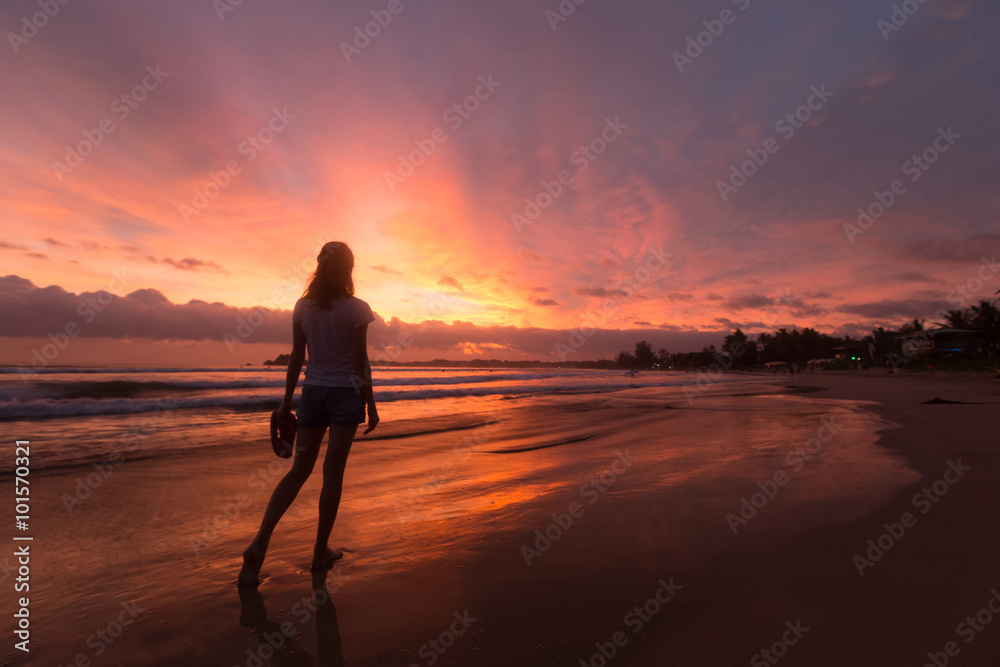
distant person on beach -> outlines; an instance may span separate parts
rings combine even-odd
[[[318,526],[311,568],[315,572],[325,572],[344,554],[330,550],[328,542],[340,503],[345,467],[358,424],[364,422],[367,406],[368,424],[365,435],[373,430],[379,421],[372,388],[366,337],[368,324],[375,318],[367,302],[355,297],[353,279],[354,255],[345,243],[331,242],[324,245],[317,259],[317,268],[302,298],[297,301],[293,313],[293,346],[286,376],[285,394],[279,410],[279,419],[287,417],[307,350],[309,359],[297,413],[298,423],[294,462],[290,470],[278,483],[270,499],[257,534],[243,554],[243,564],[238,581],[241,586],[259,584],[259,574],[275,527],[313,470],[324,435],[329,427],[330,436],[323,467],[323,484],[320,496]]]

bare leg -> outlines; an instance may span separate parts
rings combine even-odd
[[[244,562],[238,580],[241,585],[253,585],[258,582],[260,570],[264,560],[271,536],[278,522],[295,498],[312,471],[318,455],[319,448],[326,431],[324,428],[299,428],[297,433],[295,458],[292,467],[275,487],[263,517],[258,533],[243,555]]]
[[[343,426],[335,425],[330,427],[330,439],[323,466],[323,485],[320,497],[317,535],[312,566],[314,570],[328,568],[340,555],[328,549],[328,542],[337,514],[341,498],[344,472],[351,447],[358,425]]]

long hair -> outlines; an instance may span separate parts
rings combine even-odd
[[[344,242],[330,242],[325,244],[317,258],[317,267],[302,297],[313,300],[319,308],[324,310],[329,309],[331,300],[353,296],[355,292],[352,275],[354,264],[354,257],[352,251]]]

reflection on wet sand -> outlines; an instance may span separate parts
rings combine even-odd
[[[240,608],[239,624],[255,633],[257,647],[247,648],[244,665],[251,667],[272,664],[278,667],[299,667],[312,666],[314,662],[309,651],[302,646],[298,638],[301,634],[291,621],[277,622],[268,617],[263,596],[257,588],[239,586]],[[345,663],[343,655],[336,606],[325,583],[326,573],[314,574],[311,598],[312,604],[305,607],[315,618],[316,626],[317,652],[320,667],[343,667]]]

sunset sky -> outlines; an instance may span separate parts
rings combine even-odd
[[[23,365],[68,327],[78,333],[51,363],[254,364],[290,348],[290,313],[324,241],[345,240],[355,251],[357,292],[379,316],[370,329],[372,352],[403,360],[469,356],[555,360],[582,325],[569,359],[608,357],[642,339],[675,352],[701,349],[737,326],[753,331],[794,325],[855,336],[958,306],[960,285],[969,305],[1000,290],[1000,268],[990,262],[1000,249],[1000,129],[1000,6],[982,1],[928,0],[909,16],[888,2],[588,0],[563,17],[558,0],[467,3],[439,0],[320,2],[71,2],[45,17],[36,1],[10,0],[0,10],[7,43],[0,64],[5,101],[0,112],[0,363]],[[857,208],[878,210],[876,190],[888,210],[861,229]],[[756,155],[747,179],[731,173]]]

